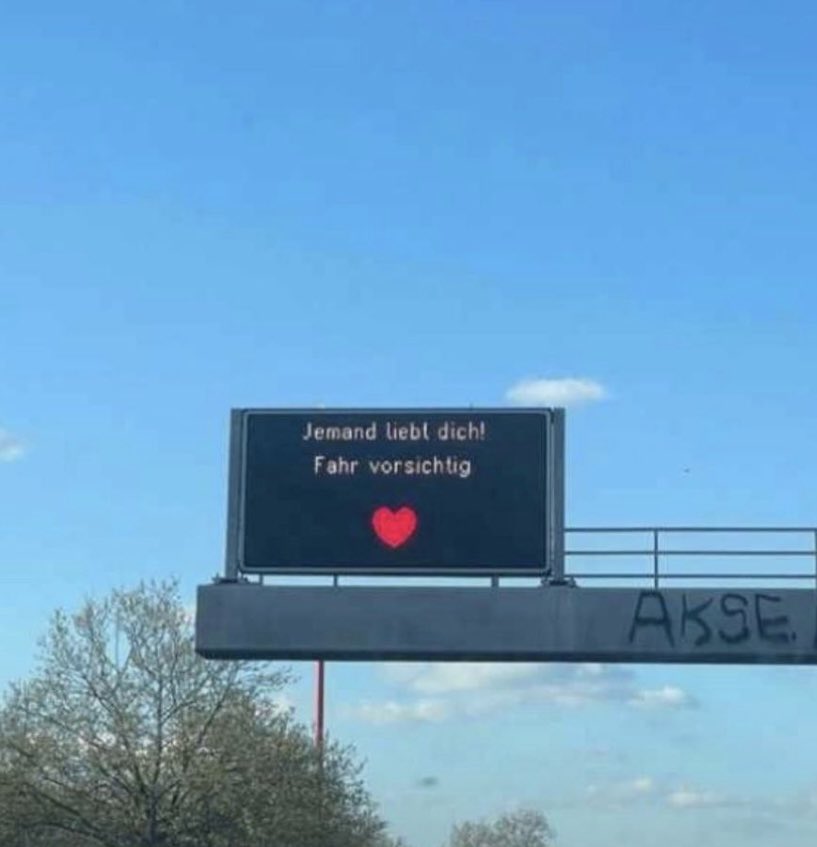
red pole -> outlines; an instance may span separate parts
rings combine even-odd
[[[324,701],[325,675],[324,660],[316,660],[315,670],[316,674],[315,705],[315,745],[321,755],[323,751],[324,737]]]

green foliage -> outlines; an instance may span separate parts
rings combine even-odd
[[[553,833],[544,815],[537,811],[529,809],[523,809],[515,812],[505,814],[492,822],[467,822],[455,827],[450,838],[449,847],[549,847],[552,843]]]
[[[275,703],[290,676],[255,663],[207,662],[194,653],[191,623],[174,584],[161,584],[113,594],[101,602],[90,601],[74,616],[58,611],[42,644],[39,668],[30,680],[10,687],[0,712],[0,847],[328,847],[378,847],[386,836],[364,785],[351,751],[329,742],[320,757],[307,731]]]

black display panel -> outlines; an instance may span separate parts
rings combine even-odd
[[[365,573],[492,571],[542,571],[546,565],[550,516],[549,497],[553,474],[549,470],[552,411],[442,410],[241,410],[234,415],[232,455],[231,492],[231,528],[239,571]]]

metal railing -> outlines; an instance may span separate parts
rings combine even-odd
[[[781,582],[796,586],[804,583],[817,591],[817,527],[656,526],[602,527],[567,527],[565,531],[564,570],[560,568],[537,573],[527,569],[472,573],[449,572],[442,574],[431,572],[420,574],[388,571],[329,573],[303,573],[300,577],[322,581],[330,578],[334,586],[353,584],[361,578],[426,579],[436,583],[438,577],[470,579],[488,576],[492,587],[507,585],[509,579],[538,579],[541,585],[581,584],[598,582],[631,584],[640,581],[658,589],[662,583],[687,583],[699,581],[713,587],[714,582]],[[613,558],[626,559],[627,569],[587,566],[587,560],[608,560]],[[260,574],[256,578],[261,585],[267,578],[286,581],[292,574]],[[729,559],[757,563],[760,567],[743,566],[725,570]],[[716,539],[731,541],[727,536],[738,536],[738,544],[718,546]],[[780,567],[781,560],[797,561],[797,570]],[[713,540],[712,544],[692,544],[697,535]],[[613,541],[610,537],[632,539],[631,543]],[[761,544],[749,545],[748,538],[757,539]]]
[[[651,579],[655,588],[659,587],[661,580],[760,580],[811,581],[817,589],[817,527],[707,527],[681,526],[643,527],[572,527],[565,530],[568,542],[578,537],[613,535],[640,536],[645,546],[602,546],[583,549],[565,545],[565,578],[571,580],[638,580]],[[665,559],[682,557],[717,559],[721,561],[727,557],[745,557],[751,559],[792,558],[805,559],[808,563],[808,570],[788,571],[726,571],[711,569],[688,571],[669,571],[662,569]],[[692,535],[723,536],[727,535],[792,537],[801,543],[793,548],[785,546],[743,547],[678,547],[678,540]],[[567,566],[578,557],[640,557],[649,563],[649,570],[635,571],[573,571]],[[670,536],[674,539],[674,546],[667,548],[663,546]]]

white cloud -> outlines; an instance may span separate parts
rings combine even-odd
[[[683,810],[707,808],[720,808],[741,805],[744,803],[712,792],[683,787],[670,792],[667,797],[668,804],[674,808]]]
[[[4,430],[0,429],[0,462],[11,462],[21,458],[25,452],[25,448],[22,442],[10,433]]]
[[[652,793],[655,788],[654,780],[650,777],[639,777],[626,784],[626,788],[634,794],[637,795],[643,795]]]
[[[795,819],[813,821],[817,818],[817,791],[774,796],[762,795],[752,796],[729,791],[719,792],[688,784],[673,784],[647,776],[640,776],[632,779],[588,786],[584,796],[576,801],[579,806],[591,805],[602,808],[614,809],[626,806],[647,804],[656,808],[669,808],[679,813],[729,812],[739,815],[750,813],[753,820],[762,820],[772,824],[775,820],[790,822]]]
[[[666,685],[657,689],[646,689],[637,691],[630,700],[630,704],[638,708],[649,709],[665,709],[690,708],[696,705],[695,699],[682,689],[676,686]]]
[[[534,378],[521,380],[508,389],[505,396],[507,401],[515,405],[526,406],[551,406],[560,407],[575,406],[604,399],[608,394],[605,388],[597,381],[587,378],[579,378],[539,379]]]
[[[431,699],[427,699],[406,703],[394,701],[377,702],[364,702],[355,707],[344,710],[347,714],[364,722],[379,725],[401,722],[437,722],[443,720],[449,716],[448,706],[442,701]]]
[[[530,663],[443,663],[427,662],[387,665],[381,670],[386,680],[402,691],[403,696],[382,703],[370,703],[350,709],[350,714],[364,721],[377,723],[481,716],[528,704],[552,704],[565,708],[578,708],[599,703],[618,703],[638,708],[669,709],[688,707],[695,702],[685,691],[671,685],[657,690],[641,690],[636,687],[634,673],[628,669],[595,663],[558,665]]]
[[[402,682],[415,692],[427,694],[445,694],[486,689],[514,687],[534,679],[540,674],[543,666],[529,663],[511,664],[477,663],[425,663],[402,670]]]
[[[585,801],[599,807],[612,808],[635,805],[667,806],[679,811],[686,811],[708,809],[736,809],[749,805],[748,800],[687,786],[674,786],[660,782],[651,776],[644,775],[634,778],[605,784],[588,786]]]
[[[587,790],[586,801],[600,807],[618,807],[643,802],[654,801],[658,791],[658,787],[651,776],[641,776],[635,778],[602,786],[590,785]]]

